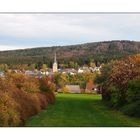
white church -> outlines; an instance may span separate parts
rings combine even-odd
[[[56,58],[56,53],[55,53],[53,66],[53,73],[58,72],[58,66]]]

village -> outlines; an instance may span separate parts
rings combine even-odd
[[[71,68],[66,68],[62,69],[58,68],[57,57],[56,59],[56,54],[55,52],[54,58],[54,62],[52,66],[52,68],[47,68],[47,67],[43,69],[36,69],[28,70],[12,69],[8,69],[7,71],[9,72],[22,74],[33,77],[37,78],[48,77],[51,79],[55,77],[54,75],[58,74],[67,76],[65,75],[73,76],[87,74],[92,74],[96,73],[100,74],[100,72],[101,66],[97,67],[96,66],[94,67],[84,66],[77,68],[79,69]],[[94,82],[90,79],[91,80],[87,81],[86,82],[86,85],[84,89],[79,85],[79,82],[68,83],[66,84],[65,82],[65,87],[63,87],[63,88],[65,92],[74,93],[80,93],[84,91],[85,92],[88,93],[92,93],[97,91],[97,86],[92,83]],[[0,77],[4,77],[5,76],[5,72],[4,71],[0,71]],[[60,89],[59,85],[56,90],[56,92],[63,92],[62,87]],[[80,81],[80,83],[83,82],[85,82],[85,81]]]
[[[70,12],[66,13],[60,12],[33,12],[26,12],[4,12],[0,14],[0,82],[0,127],[68,127],[140,127],[140,41],[139,37],[140,31],[140,14],[136,13],[133,14],[129,13],[104,13],[92,12],[88,13]],[[42,133],[48,138],[48,134],[58,136],[53,130],[51,134],[48,130],[40,133],[36,138],[42,139]],[[65,131],[60,130],[58,133],[62,131],[61,137],[67,139],[73,133],[69,130],[65,138]],[[100,136],[104,135],[100,130],[98,134],[93,130],[92,136],[95,138],[94,134]],[[26,5],[26,9],[31,5],[36,5],[36,2]],[[106,130],[110,133],[106,136],[113,138],[110,131]],[[12,138],[10,133],[6,132],[4,138],[8,135]],[[86,134],[83,138],[87,138],[90,134]],[[82,132],[80,131],[77,136],[76,140]],[[15,134],[19,139],[17,130]],[[35,134],[34,129],[31,137]],[[24,11],[21,7],[18,9]],[[126,131],[124,139],[128,132]],[[81,5],[80,1],[77,6]],[[73,7],[77,8],[74,3]],[[101,8],[101,1],[99,3]],[[77,133],[74,129],[75,135]],[[132,134],[133,139],[135,135]],[[7,3],[10,7],[11,5]]]

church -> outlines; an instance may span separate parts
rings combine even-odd
[[[53,66],[53,73],[58,72],[58,66],[56,58],[56,53],[55,53]]]

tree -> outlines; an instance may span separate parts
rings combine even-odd
[[[109,78],[112,68],[114,64],[114,61],[111,61],[110,63],[103,65],[101,69],[101,73],[99,74],[97,73],[94,81],[97,85],[98,84],[99,93],[102,94],[102,99],[105,100],[109,100],[110,99],[110,95],[107,91],[108,84]]]
[[[122,60],[118,61],[116,61],[111,72],[109,79],[109,83],[118,87],[122,92],[126,92],[128,84],[129,81],[140,75],[140,55],[133,55],[135,56],[130,56]]]
[[[125,105],[128,101],[128,99],[130,92],[131,91],[134,96],[133,91],[129,89],[129,92],[127,91],[129,87],[129,86],[135,88],[134,93],[137,88],[136,88],[138,85],[136,81],[130,82],[132,80],[136,78],[140,77],[140,56],[139,54],[137,55],[130,56],[121,60],[113,61],[112,65],[111,63],[110,63],[101,69],[101,74],[97,76],[95,81],[101,86],[102,86],[102,91],[103,99],[108,100],[110,103],[115,105],[116,107]]]
[[[128,83],[128,88],[126,94],[127,92],[127,101],[129,102],[133,102],[140,101],[140,77],[139,77],[137,78],[136,78],[132,80],[131,79]]]
[[[36,65],[34,64],[29,64],[28,66],[28,70],[35,70]]]
[[[47,64],[43,64],[42,67],[42,71],[45,72],[46,72],[47,66]]]
[[[37,63],[37,68],[38,70],[42,69],[43,61],[42,63],[41,61]]]
[[[6,64],[0,64],[0,71],[7,71],[8,69],[8,65]]]

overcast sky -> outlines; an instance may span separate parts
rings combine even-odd
[[[19,49],[37,47],[47,46],[76,44],[83,43],[100,41],[119,40],[131,40],[140,41],[140,14],[0,14],[0,50],[6,50]]]

